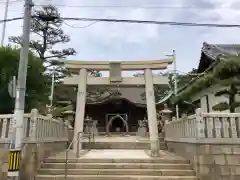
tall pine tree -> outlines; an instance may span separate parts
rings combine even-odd
[[[232,57],[227,57],[218,61],[220,61],[218,65],[214,68],[213,72],[215,79],[215,81],[223,87],[223,89],[219,91],[214,95],[217,96],[223,96],[227,98],[226,102],[221,102],[217,104],[213,107],[213,110],[220,110],[218,111],[228,110],[232,113],[234,113],[236,108],[240,106],[240,102],[236,100],[238,95],[239,97],[240,93],[240,87],[239,89],[240,83],[240,57],[238,56],[234,56]]]
[[[52,68],[56,69],[55,73],[56,79],[62,77],[66,73],[66,69],[64,69],[59,61],[54,61],[57,59],[63,59],[71,55],[75,55],[76,51],[72,48],[62,49],[57,48],[56,45],[67,43],[70,41],[70,37],[63,32],[62,25],[63,21],[58,10],[55,6],[49,5],[50,6],[45,6],[40,9],[34,11],[32,15],[33,17],[31,23],[31,33],[30,48],[35,54],[39,56],[47,70],[51,70]],[[20,44],[21,42],[21,36],[13,36],[8,39],[13,43]],[[48,72],[50,71],[45,71]]]

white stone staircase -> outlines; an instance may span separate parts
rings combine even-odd
[[[184,180],[197,180],[195,173],[187,160],[183,159],[172,154],[167,152],[161,151],[161,156],[158,158],[151,158],[142,150],[93,150],[86,154],[81,158],[78,159],[71,156],[68,161],[67,180],[141,180]],[[36,180],[64,180],[66,171],[65,170],[65,159],[62,154],[57,156],[49,158],[47,159],[37,175]]]
[[[114,136],[110,137],[98,136],[97,138],[96,136],[94,143],[90,143],[89,145],[88,139],[84,139],[86,140],[83,142],[83,148],[86,149],[129,149],[148,150],[150,149],[149,138],[145,137],[146,138],[136,138],[136,136],[127,136],[127,138],[123,136]],[[160,149],[163,150],[167,150],[167,147],[163,137],[159,137],[159,141]]]

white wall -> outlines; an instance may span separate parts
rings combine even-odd
[[[200,99],[201,105],[201,110],[202,108],[203,112],[207,112],[207,106],[206,95],[208,96],[209,106],[209,110],[210,112],[214,112],[215,111],[211,108],[215,105],[221,102],[228,102],[228,98],[223,96],[217,97],[216,98],[215,93],[222,89],[224,89],[227,87],[223,87],[219,85],[214,85],[200,92],[192,98],[192,102],[193,102]],[[223,112],[229,112],[227,111],[229,110],[225,111]],[[239,111],[240,113],[240,109],[239,107]]]

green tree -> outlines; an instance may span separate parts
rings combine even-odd
[[[44,68],[40,59],[36,57],[30,51],[29,56],[29,61],[26,86],[26,96],[25,111],[28,112],[33,108],[37,108],[43,103],[47,101],[48,86],[47,85],[49,81],[49,77],[44,74]],[[14,99],[9,96],[8,89],[8,84],[11,80],[13,76],[17,77],[19,60],[20,54],[20,50],[9,47],[1,47],[0,50],[0,107],[0,113],[12,113],[14,105]]]
[[[70,37],[66,34],[64,32],[62,28],[63,21],[57,8],[51,5],[47,5],[49,6],[44,6],[39,9],[36,9],[32,14],[33,17],[31,23],[31,35],[30,46],[31,51],[41,60],[44,65],[45,70],[45,74],[53,75],[54,72],[55,79],[55,83],[57,84],[61,83],[61,79],[66,75],[69,75],[69,73],[63,65],[63,64],[56,60],[60,59],[64,59],[71,55],[75,55],[76,51],[72,48],[60,49],[59,50],[58,45],[66,44],[70,41]],[[21,42],[21,36],[13,36],[8,39],[12,42],[19,45]],[[47,95],[46,93],[46,97],[49,97],[50,93],[50,89]],[[47,85],[50,87],[50,84]]]
[[[61,84],[61,79],[67,75],[71,75],[70,74],[60,61],[55,61],[59,59],[64,59],[69,56],[77,54],[76,51],[72,48],[61,49],[57,48],[58,45],[65,44],[70,41],[70,37],[66,34],[64,32],[62,28],[63,21],[58,10],[55,6],[49,5],[48,6],[44,6],[38,9],[33,12],[33,18],[31,24],[31,32],[34,38],[30,42],[30,48],[43,62],[46,69],[45,73],[52,75],[54,73],[56,84]],[[21,44],[21,36],[14,36],[9,38],[10,41],[17,44]],[[101,75],[100,71],[90,70],[88,74],[96,77]],[[57,92],[56,96],[54,97],[56,101],[55,102],[62,99],[60,93]],[[58,86],[57,91],[61,92],[66,90],[66,87],[62,90]],[[95,92],[97,88],[91,88],[94,89],[89,92]],[[70,87],[68,91],[72,91]],[[56,70],[52,71],[53,67]],[[72,95],[68,94],[69,95],[72,97]]]
[[[182,74],[179,74],[177,80],[178,78],[178,88],[180,88],[186,85],[195,78],[196,78],[197,75],[198,77],[197,71],[198,70],[193,68],[190,72]]]
[[[161,86],[159,86],[155,85],[154,87],[155,97],[155,101],[157,102],[163,97],[164,97],[166,90],[166,88],[164,88]],[[144,76],[144,73],[140,73],[142,72],[138,73],[136,73],[132,76],[136,77],[139,77]],[[146,95],[145,92],[141,94],[141,98],[144,100],[146,99]],[[163,74],[164,76],[168,76],[168,74]]]
[[[174,91],[175,77],[173,72],[168,72],[166,73],[161,73],[158,75],[167,76],[168,78],[168,85],[167,87],[159,86],[155,86],[154,88],[155,94],[155,98],[156,102],[157,102],[166,96],[169,93],[165,93],[167,92]],[[179,89],[184,86],[188,84],[190,81],[196,77],[197,70],[196,69],[192,69],[189,73],[183,74],[177,74],[177,81],[178,89]],[[132,76],[138,77],[144,75],[144,73],[137,73]],[[172,99],[169,99],[168,105],[173,104]],[[142,98],[143,99],[145,99],[145,93],[141,94]]]
[[[238,87],[240,85],[240,81],[236,79],[229,79],[223,82],[222,80],[220,83],[221,85],[226,87],[225,89],[221,90],[216,93],[215,92],[215,96],[223,96],[227,97],[228,100],[224,102],[221,102],[213,106],[213,110],[220,111],[228,110],[228,108],[230,112],[233,113],[235,112],[235,108],[237,108],[240,104],[240,102],[237,102],[236,99],[236,95],[239,94],[240,94]],[[226,83],[227,81],[227,85]]]
[[[190,84],[188,82],[186,88],[182,90],[175,101],[182,102],[190,100],[193,96],[211,86],[217,84],[221,85],[222,89],[220,89],[216,94],[215,92],[215,96],[223,96],[227,98],[226,101],[217,104],[211,109],[221,111],[226,110],[230,110],[230,112],[235,112],[235,108],[239,106],[240,104],[237,100],[236,96],[240,94],[240,88],[239,90],[240,80],[240,56],[230,56],[226,57],[218,57],[213,67],[208,71],[196,77]]]
[[[240,82],[240,59],[239,55],[234,57],[228,57],[224,59],[220,60],[219,64],[215,67],[213,73],[215,78],[215,82],[219,83],[224,88],[216,93],[215,92],[215,96],[222,96],[227,97],[227,101],[216,104],[213,108],[213,110],[217,110],[221,111],[228,110],[232,113],[234,113],[236,108],[240,106],[240,102],[237,101],[236,95],[240,95],[240,88],[239,90]]]
[[[44,6],[40,9],[35,10],[32,15],[33,16],[31,24],[31,28],[32,38],[30,42],[30,49],[41,59],[45,66],[48,70],[54,68],[56,69],[55,73],[56,79],[61,78],[63,75],[68,73],[59,61],[54,61],[59,58],[63,59],[71,55],[75,55],[76,51],[72,48],[60,49],[55,46],[61,44],[65,44],[70,41],[70,37],[63,32],[62,25],[63,21],[58,10],[55,6],[50,5],[48,6]],[[21,42],[21,36],[13,36],[8,39],[13,43],[20,44]]]
[[[70,107],[71,107],[74,111],[76,107],[77,91],[77,87],[64,86],[64,84],[60,83],[56,86],[55,90],[54,97],[53,101],[56,106],[55,110],[54,115],[61,115],[61,113]],[[87,103],[97,102],[101,102],[117,96],[121,95],[121,93],[114,89],[110,87],[106,86],[88,86],[87,88],[87,92],[86,99]],[[100,72],[96,71],[89,71],[87,76],[101,77],[102,75]],[[71,106],[69,106],[69,101],[71,104]]]

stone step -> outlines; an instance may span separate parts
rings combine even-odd
[[[175,169],[192,170],[192,168],[190,164],[172,164],[154,163],[68,163],[68,168],[71,169]],[[47,168],[54,169],[52,168],[59,169],[65,169],[65,163],[45,163],[44,165],[43,163],[43,168]]]
[[[95,149],[133,149],[148,150],[150,147],[149,142],[97,142],[89,144],[88,142],[83,142],[83,149],[90,149],[88,148]],[[160,149],[163,150],[167,150],[166,144],[164,142],[160,142]]]
[[[195,174],[196,173],[192,170],[187,170],[167,169],[162,169],[164,170],[158,169],[68,169],[67,172],[68,175],[140,175],[163,176],[194,176]],[[66,172],[65,169],[40,169],[38,174],[57,175],[65,175]]]
[[[198,179],[194,176],[148,176],[124,175],[119,176],[117,175],[68,175],[67,178],[67,180],[196,180]],[[35,179],[36,180],[66,180],[64,175],[37,175]]]
[[[68,163],[93,163],[91,162],[98,163],[155,163],[172,164],[189,164],[189,161],[184,159],[176,159],[176,158],[171,159],[163,158],[139,159],[96,159],[90,158],[92,159],[85,158],[87,159],[81,158],[69,158],[68,161]],[[47,158],[49,159],[45,159],[45,163],[65,163],[66,161],[66,159],[64,158]]]

